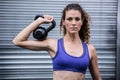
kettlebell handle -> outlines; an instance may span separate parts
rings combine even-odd
[[[52,30],[56,25],[56,23],[54,19],[51,23],[53,24],[49,26],[46,30],[48,32]],[[35,16],[34,20],[35,20],[39,17],[45,18],[44,17],[44,16],[40,14],[39,14]]]
[[[46,31],[48,32],[52,30],[56,25],[56,23],[54,19],[51,23],[53,24],[49,26]]]
[[[44,17],[44,16],[40,14],[37,14],[34,19],[35,20],[39,17],[45,18]]]
[[[47,29],[43,27],[40,26],[36,28],[33,32],[33,37],[39,40],[41,40],[41,41],[46,39],[49,31],[51,31],[56,25],[56,23],[54,19],[51,23],[52,23]],[[35,20],[39,17],[45,18],[43,17],[45,16],[43,16],[39,14],[40,15],[36,15],[34,19]]]

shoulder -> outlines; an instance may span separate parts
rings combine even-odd
[[[51,38],[47,38],[49,39],[46,39],[46,42],[49,48],[50,47],[57,45],[58,39]]]
[[[91,59],[96,56],[96,47],[95,49],[94,45],[90,44],[86,44],[88,45],[88,47],[90,58]]]
[[[52,58],[55,54],[57,50],[57,47],[58,39],[47,39],[48,47],[49,48],[48,51],[50,54]]]
[[[94,52],[92,51],[96,51],[95,47],[93,46],[95,45],[89,44],[88,45],[88,49],[89,47],[90,51]]]
[[[58,40],[58,39],[51,38],[53,39],[49,38],[48,37],[47,41],[49,45],[57,44]]]

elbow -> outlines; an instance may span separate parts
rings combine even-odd
[[[12,42],[15,46],[19,46],[19,41],[18,41],[15,39],[13,39]]]
[[[15,46],[16,45],[18,44],[13,38],[12,42]]]

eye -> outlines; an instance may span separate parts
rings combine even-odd
[[[76,17],[75,20],[78,21],[81,19],[78,17]]]
[[[66,19],[69,21],[72,21],[73,18],[70,17]]]

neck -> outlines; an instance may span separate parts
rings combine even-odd
[[[80,41],[81,43],[81,40],[79,36],[79,34],[67,34],[64,36],[64,40],[70,42],[75,43]]]

